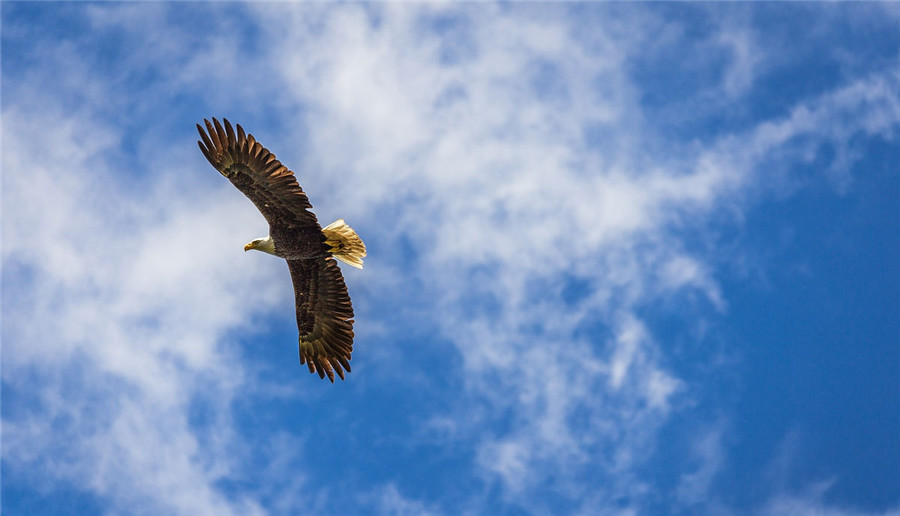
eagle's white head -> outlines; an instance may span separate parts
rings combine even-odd
[[[275,255],[275,249],[274,242],[271,236],[266,236],[268,237],[256,239],[250,242],[244,246],[245,252],[253,249],[264,252],[270,254]]]

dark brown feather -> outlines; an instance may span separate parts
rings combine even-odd
[[[350,373],[349,361],[351,357],[353,336],[353,312],[348,292],[339,268],[331,256],[316,260],[287,260],[294,287],[295,293],[297,323],[299,331],[299,344],[300,362],[308,365],[311,373],[318,373],[321,378],[327,376],[333,382],[336,374],[344,380],[344,369]]]
[[[212,122],[205,120],[206,131],[198,124],[200,139],[198,145],[207,160],[253,202],[269,223],[276,254],[286,259],[294,285],[299,342],[300,362],[322,378],[326,376],[334,383],[335,373],[342,379],[349,372],[353,341],[353,309],[342,274],[328,251],[323,234],[315,216],[310,210],[311,205],[292,172],[239,125],[236,132],[227,120],[222,124],[214,118]]]
[[[245,135],[243,128],[238,124],[236,136],[230,123],[224,119],[224,127],[215,117],[212,122],[205,120],[206,131],[198,124],[197,126],[201,139],[198,143],[206,159],[255,204],[271,226],[302,227],[319,227],[316,217],[308,210],[312,207],[292,172],[281,164],[274,155],[255,140],[252,135]]]

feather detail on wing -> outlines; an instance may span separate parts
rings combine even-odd
[[[347,289],[342,274],[334,259],[328,258],[304,260],[287,260],[294,286],[298,327],[300,363],[306,363],[311,373],[316,373],[323,379],[326,375],[334,383],[335,373],[344,380],[344,369],[349,373],[353,341],[353,311]]]
[[[236,132],[226,118],[223,126],[213,117],[212,122],[204,120],[207,132],[197,123],[201,139],[197,142],[204,155],[213,166],[253,202],[272,227],[290,228],[314,226],[319,227],[315,215],[309,211],[311,205],[292,172],[279,161],[251,135],[246,135],[239,123]]]

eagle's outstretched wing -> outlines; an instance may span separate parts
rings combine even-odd
[[[306,363],[311,373],[317,373],[322,379],[326,375],[334,383],[335,372],[344,380],[344,369],[350,373],[349,361],[351,357],[353,338],[353,311],[347,289],[339,267],[331,256],[320,259],[287,261],[295,290],[297,322],[299,330],[299,350],[301,363]]]
[[[223,125],[214,117],[212,122],[204,120],[208,134],[197,124],[202,141],[197,143],[208,161],[254,203],[272,228],[320,227],[314,214],[308,210],[312,207],[292,172],[279,161],[251,135],[246,135],[239,123],[236,133],[226,118]]]
[[[278,239],[309,238],[309,228],[316,228],[315,234],[321,238],[323,249],[327,249],[324,236],[314,214],[310,211],[311,205],[292,172],[283,165],[238,124],[236,133],[227,120],[223,120],[224,128],[214,117],[212,123],[205,119],[207,133],[197,124],[202,141],[198,141],[201,150],[210,163],[252,201],[267,220],[277,249],[279,245]],[[353,310],[343,277],[333,257],[324,255],[318,258],[287,260],[294,287],[299,338],[300,362],[308,365],[310,372],[334,381],[335,371],[343,379],[345,370],[349,373],[353,334]]]

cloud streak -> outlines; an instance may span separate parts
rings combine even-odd
[[[848,156],[848,141],[858,134],[888,137],[897,121],[894,71],[876,74],[796,105],[790,112],[695,145],[635,155],[642,140],[654,144],[654,126],[643,118],[627,68],[612,56],[634,54],[640,38],[617,40],[602,25],[588,45],[557,11],[529,9],[472,16],[465,8],[415,12],[388,9],[376,15],[362,10],[321,17],[299,8],[294,17],[265,18],[294,36],[273,68],[282,70],[302,106],[315,105],[306,116],[311,127],[330,127],[311,136],[323,156],[319,168],[347,170],[349,179],[325,189],[367,211],[378,211],[388,194],[404,203],[405,210],[386,212],[386,226],[407,232],[393,236],[396,246],[405,238],[424,245],[413,246],[412,262],[437,307],[436,322],[461,356],[468,398],[452,420],[466,434],[507,422],[510,429],[476,439],[477,461],[487,478],[497,478],[508,494],[505,501],[548,513],[553,504],[528,495],[539,485],[556,485],[568,501],[586,497],[610,500],[635,495],[633,478],[617,486],[614,477],[637,468],[651,453],[653,439],[674,403],[687,403],[692,394],[665,364],[665,351],[638,314],[655,300],[696,292],[719,311],[728,309],[707,257],[690,253],[680,236],[727,209],[747,206],[747,192],[770,187],[772,179],[791,180],[789,164],[814,158],[824,146]],[[710,96],[739,100],[759,68],[746,37],[723,35],[719,41],[734,54],[734,66],[705,90]],[[596,156],[585,136],[593,130],[613,137],[605,155]],[[568,300],[564,287],[567,276],[587,291],[579,300]],[[311,44],[306,26],[316,26],[316,53],[294,52]],[[604,489],[579,483],[590,470],[603,480]],[[843,174],[851,161],[838,158],[827,165]],[[597,334],[585,330],[599,320],[611,329]],[[449,27],[444,33],[420,30],[431,23]],[[615,85],[598,99],[594,84]],[[473,400],[484,409],[471,411]]]
[[[242,244],[266,230],[253,206],[207,168],[180,113],[165,113],[144,128],[121,130],[107,105],[136,109],[144,120],[172,99],[149,88],[123,93],[139,65],[117,59],[112,74],[85,72],[103,47],[88,39],[69,45],[42,39],[54,58],[34,76],[47,79],[66,63],[64,91],[86,91],[84,97],[55,96],[52,83],[35,80],[4,88],[4,386],[17,393],[11,406],[4,402],[4,464],[95,493],[119,512],[143,505],[148,513],[217,514],[286,513],[298,506],[324,508],[341,490],[364,488],[350,507],[377,505],[384,514],[448,513],[499,500],[505,508],[537,514],[643,511],[650,503],[693,508],[714,489],[714,478],[727,464],[718,421],[694,447],[701,466],[682,475],[670,502],[645,474],[665,425],[703,396],[673,361],[675,337],[654,327],[654,317],[670,315],[672,302],[691,330],[729,310],[715,256],[719,243],[707,230],[717,219],[738,219],[758,200],[798,186],[796,163],[820,163],[829,181],[846,189],[860,138],[891,139],[900,118],[898,67],[841,83],[778,114],[708,137],[669,139],[667,120],[653,120],[631,61],[645,50],[662,19],[651,11],[591,10],[586,24],[577,10],[543,6],[252,6],[235,16],[215,6],[193,7],[187,13],[248,45],[221,36],[197,37],[169,6],[87,6],[84,22],[104,37],[147,15],[158,22],[123,37],[155,77],[146,84],[174,87],[180,99],[204,99],[189,111],[237,120],[296,170],[322,221],[345,217],[366,239],[372,252],[364,275],[347,276],[359,319],[355,370],[338,403],[314,386],[298,391],[268,378],[271,356],[248,342],[267,335],[262,325],[290,329],[291,290],[281,263],[240,252]],[[342,413],[393,389],[418,392],[428,403],[398,397],[414,431],[409,447],[442,443],[463,470],[434,472],[475,487],[462,502],[395,472],[373,481],[359,468],[324,486],[332,470],[310,462],[326,431],[345,424]],[[740,104],[767,69],[753,31],[720,32],[705,41],[729,58],[701,93],[729,106]],[[380,414],[363,412],[367,450],[380,457],[397,451],[378,440],[390,432]],[[277,396],[296,402],[297,419],[260,429],[278,416],[266,403]],[[411,350],[410,335],[430,337]],[[670,25],[669,40],[688,38]],[[777,499],[772,506],[790,506],[796,499]],[[361,450],[332,440],[323,445]]]
[[[262,311],[276,301],[269,291],[255,290],[252,285],[275,271],[239,265],[230,230],[248,226],[244,203],[221,189],[218,196],[199,205],[192,203],[172,204],[159,218],[144,216],[174,197],[162,184],[141,200],[108,183],[109,165],[94,173],[108,143],[85,149],[71,127],[49,132],[55,121],[32,114],[26,118],[6,109],[3,120],[8,130],[4,145],[6,207],[14,215],[4,218],[5,307],[4,381],[33,406],[16,404],[8,413],[22,415],[4,420],[4,459],[13,464],[38,466],[51,477],[61,476],[127,506],[139,501],[149,512],[252,513],[252,505],[230,502],[214,485],[236,465],[223,460],[232,444],[220,448],[213,443],[229,440],[228,408],[244,375],[238,350],[221,340],[226,329],[248,324],[255,305]],[[197,426],[190,415],[198,399],[212,404],[213,420]],[[29,386],[33,374],[63,383],[48,382],[36,391]],[[42,154],[30,151],[36,140],[54,151]],[[103,129],[82,125],[78,129],[88,134],[103,134]],[[103,198],[126,201],[113,207],[96,204]],[[218,394],[215,403],[203,393],[211,390]],[[62,464],[42,458],[60,456]],[[41,140],[25,139],[40,131]],[[188,310],[191,306],[211,308],[207,310]]]

